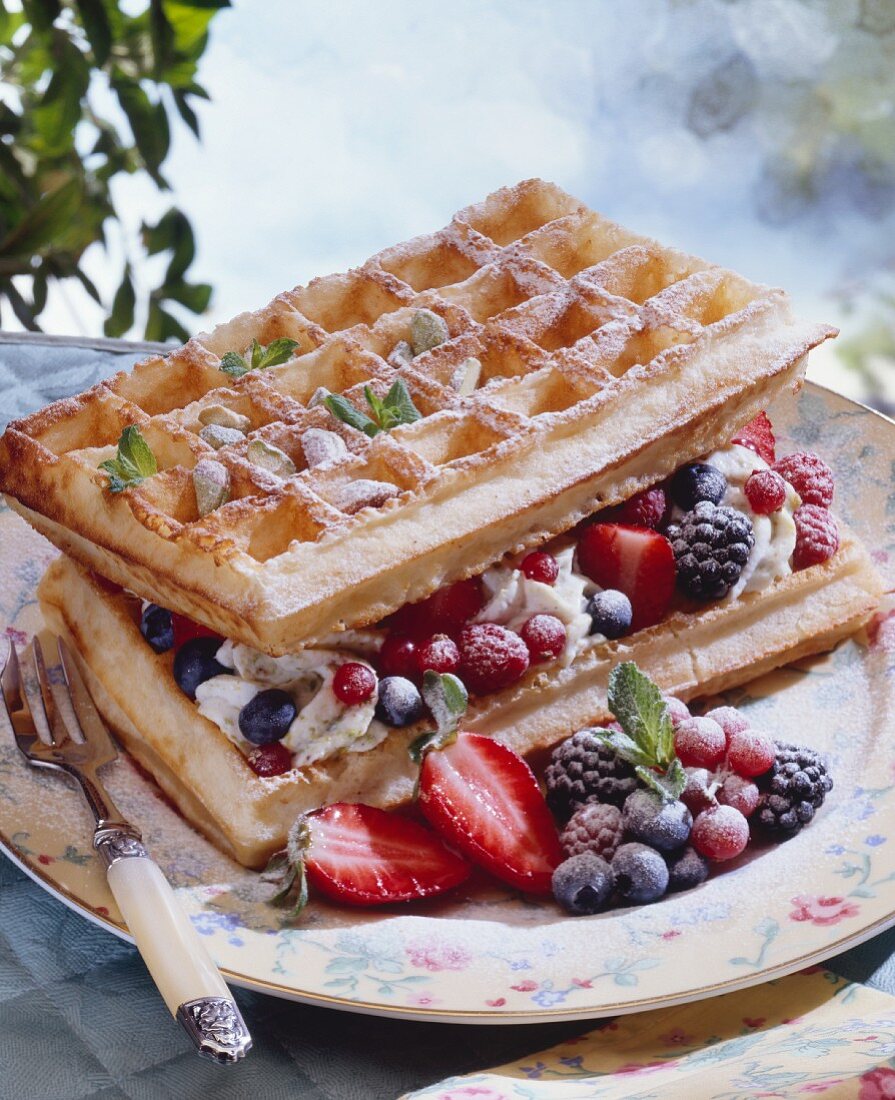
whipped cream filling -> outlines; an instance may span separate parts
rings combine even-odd
[[[282,742],[293,753],[294,767],[303,767],[343,751],[364,752],[376,746],[388,735],[389,727],[375,719],[375,696],[361,705],[345,706],[331,689],[337,667],[351,660],[369,664],[380,650],[385,636],[383,630],[348,630],[325,639],[320,647],[274,658],[246,646],[226,640],[217,652],[217,660],[230,671],[202,683],[195,692],[200,713],[217,725],[245,754],[255,747],[242,736],[238,726],[239,711],[259,692],[275,686],[290,693],[298,713]],[[605,635],[591,632],[592,622],[585,609],[588,599],[601,588],[576,568],[575,545],[571,543],[553,551],[560,572],[553,586],[529,578],[511,562],[500,562],[481,575],[487,600],[473,622],[493,622],[518,632],[533,614],[554,615],[565,624],[567,637],[564,651],[551,666],[567,667],[585,647],[606,641]],[[728,485],[722,503],[738,509],[751,519],[756,540],[738,581],[725,599],[761,590],[792,572],[791,559],[797,538],[793,514],[802,501],[790,485],[782,509],[769,516],[755,514],[743,489],[753,471],[769,468],[752,450],[733,443],[703,458],[725,475]],[[674,514],[677,519],[683,512],[675,506]]]
[[[721,503],[739,510],[749,517],[753,526],[755,542],[737,583],[731,588],[728,599],[735,598],[742,594],[761,591],[792,572],[791,559],[796,543],[796,530],[793,514],[802,501],[793,488],[787,482],[787,494],[782,508],[769,516],[759,515],[753,511],[745,493],[745,483],[754,471],[769,469],[768,464],[750,449],[737,444],[732,444],[709,455],[704,461],[718,469],[727,478],[728,486]]]
[[[357,653],[343,649],[316,648],[274,658],[241,644],[225,641],[217,651],[216,660],[233,672],[211,678],[196,688],[196,699],[200,713],[218,726],[244,754],[256,747],[241,735],[238,722],[241,709],[258,693],[269,688],[279,688],[291,694],[298,713],[281,742],[292,752],[294,767],[303,767],[342,751],[368,751],[388,735],[388,727],[374,718],[376,695],[362,704],[347,706],[341,702],[332,689],[333,678],[339,666],[349,661],[365,663]]]

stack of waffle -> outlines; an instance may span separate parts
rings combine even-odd
[[[415,730],[397,730],[371,752],[347,752],[269,780],[254,775],[239,750],[177,690],[167,655],[157,656],[141,641],[132,593],[187,616],[224,636],[273,655],[295,652],[347,629],[366,626],[454,581],[478,574],[504,555],[537,546],[723,444],[786,388],[799,385],[808,351],[835,331],[793,319],[786,296],[609,223],[551,184],[530,180],[459,212],[446,229],[383,251],[353,272],[318,279],[179,348],[11,425],[0,441],[0,486],[16,510],[65,552],[43,581],[41,596],[50,625],[72,637],[104,716],[190,819],[245,864],[258,865],[278,845],[297,812],[341,798],[391,805],[410,795],[414,773],[405,749]],[[530,753],[603,716],[608,670],[620,659],[635,659],[666,688],[688,696],[726,687],[790,659],[826,648],[868,617],[878,586],[862,549],[847,533],[832,560],[781,580],[762,593],[675,616],[625,639],[587,647],[570,666],[550,674],[533,670],[511,690],[474,701],[467,724]],[[365,387],[381,398],[401,378],[422,418],[370,437],[334,417],[320,397],[329,391],[365,409]],[[158,474],[114,495],[99,464],[113,456],[123,428],[136,425],[157,459]],[[225,355],[283,337],[297,342],[289,361],[234,378],[221,370]],[[200,516],[192,470],[208,458],[227,468],[229,501]],[[448,338],[414,356],[405,345],[421,309],[443,318]],[[345,445],[309,467],[304,442],[311,427],[337,433]],[[223,411],[245,427],[235,440],[215,450],[199,433]],[[286,454],[296,470],[284,478],[250,459],[259,439]]]

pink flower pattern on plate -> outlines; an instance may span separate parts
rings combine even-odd
[[[407,947],[406,952],[413,966],[433,972],[449,970],[458,971],[466,969],[472,961],[472,956],[465,949],[454,946],[434,946],[429,945]]]
[[[857,916],[861,910],[858,905],[842,897],[800,895],[790,899],[795,908],[788,914],[792,921],[808,921],[815,925],[824,926],[834,925],[845,919]]]
[[[502,1091],[498,1091],[488,1086],[469,1085],[451,1089],[438,1094],[433,1100],[508,1100],[507,1094]]]

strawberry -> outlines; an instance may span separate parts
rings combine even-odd
[[[404,606],[391,616],[388,623],[392,630],[417,638],[424,638],[443,633],[453,637],[476,615],[483,605],[485,600],[481,577],[473,577],[441,588],[421,602]]]
[[[773,465],[776,459],[775,450],[776,442],[772,424],[766,413],[762,411],[751,421],[743,427],[730,442],[741,445],[752,450],[757,454],[769,465]]]
[[[419,899],[442,893],[464,882],[472,870],[463,859],[449,850],[425,827],[406,817],[361,804],[336,803],[307,816],[308,838],[303,858],[308,881],[311,886],[335,901],[360,906],[370,906]]]
[[[210,637],[223,639],[217,632],[186,617],[175,612],[172,616],[172,623],[174,635],[174,641],[173,645],[176,650],[186,641],[199,637]]]
[[[656,624],[667,611],[675,588],[676,572],[674,553],[668,539],[652,529],[609,523],[599,523],[586,528],[580,538],[577,551],[578,562],[584,573],[603,588],[622,591],[629,599],[633,610],[632,629],[636,630]]]
[[[563,858],[556,827],[536,780],[527,763],[507,747],[487,736],[461,732],[451,745],[425,754],[420,775],[419,806],[424,816],[450,845],[499,879],[527,893],[550,894],[552,873]]]

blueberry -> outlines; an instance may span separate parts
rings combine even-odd
[[[687,890],[695,887],[706,881],[709,875],[710,866],[708,861],[691,847],[689,845],[681,851],[673,855],[668,861],[669,875],[668,892]]]
[[[669,871],[663,858],[655,849],[639,843],[626,843],[618,848],[611,862],[611,868],[615,875],[617,893],[624,899],[632,903],[649,903],[657,900],[665,894],[669,880]]]
[[[725,493],[728,484],[724,475],[715,467],[706,463],[696,463],[680,468],[673,477],[671,485],[672,496],[676,504],[685,511],[691,510],[699,501],[708,501],[713,504],[719,504]]]
[[[219,675],[227,674],[231,671],[216,661],[215,656],[222,643],[219,638],[203,636],[188,640],[179,648],[174,658],[173,671],[176,682],[183,692],[191,699],[195,699],[196,688],[205,681]]]
[[[267,689],[256,694],[240,711],[238,721],[240,731],[246,739],[256,745],[262,745],[281,740],[288,731],[297,714],[297,708],[291,696],[281,689]]]
[[[632,606],[628,597],[622,592],[610,589],[596,593],[586,604],[586,612],[591,616],[592,624],[590,634],[601,634],[610,639],[619,638],[630,630],[632,622]]]
[[[141,615],[140,630],[145,640],[156,653],[162,653],[172,648],[174,641],[174,633],[171,612],[155,604],[147,604]]]
[[[571,857],[559,865],[553,873],[552,886],[554,897],[561,906],[573,915],[591,915],[603,909],[611,896],[614,886],[614,874],[609,864],[593,852],[587,851]]]
[[[402,727],[410,725],[422,717],[424,706],[420,692],[410,680],[400,676],[389,676],[379,680],[378,697],[375,713],[376,718],[391,727]]]
[[[661,851],[671,851],[681,847],[688,840],[692,825],[692,814],[683,802],[665,800],[654,791],[641,788],[629,795],[623,806],[623,825],[628,836]]]

